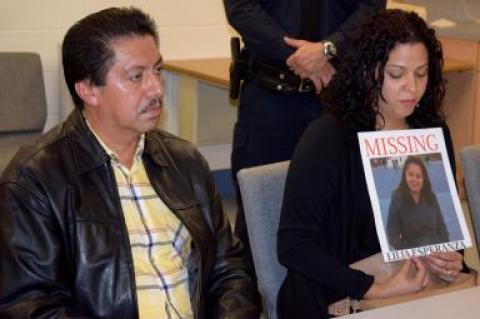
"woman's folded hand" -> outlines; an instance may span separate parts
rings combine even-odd
[[[427,268],[418,258],[414,257],[412,259],[406,260],[400,269],[394,274],[386,280],[382,282],[375,282],[363,297],[366,299],[376,299],[393,297],[418,292],[426,287],[428,283]],[[416,267],[415,273],[412,277],[411,267]]]

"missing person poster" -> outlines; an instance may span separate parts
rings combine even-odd
[[[374,214],[377,232],[384,260],[390,262],[409,258],[413,256],[424,256],[436,251],[451,251],[463,249],[472,245],[471,240],[460,203],[445,145],[443,133],[440,128],[366,132],[358,133],[361,152],[367,185]]]

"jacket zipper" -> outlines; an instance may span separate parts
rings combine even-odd
[[[128,235],[126,231],[127,227],[125,221],[123,217],[123,210],[121,207],[121,203],[120,198],[117,187],[115,187],[116,181],[113,175],[113,170],[109,161],[105,163],[108,174],[110,180],[109,187],[110,185],[110,190],[114,196],[114,200],[116,205],[116,209],[118,216],[121,221],[123,226],[123,230],[122,232],[124,245],[126,244],[128,248],[127,251],[130,279],[132,283],[130,286],[132,297],[132,302],[135,314],[137,319],[138,319],[138,312],[139,314],[137,295],[136,286],[136,282],[133,268],[133,257],[131,251],[131,246],[130,241]]]
[[[199,318],[199,314],[200,308],[199,310],[200,301],[199,303],[200,295],[200,291],[202,276],[202,257],[201,252],[199,249],[199,255],[198,280],[197,282],[195,295],[193,300],[195,304],[192,307],[194,311],[194,317],[195,319]],[[151,183],[152,187],[155,191],[158,196],[163,202],[174,214],[178,218],[191,234],[194,234],[189,228],[182,217],[178,214],[177,210],[172,208],[167,201],[163,198],[155,187],[155,183]],[[147,175],[150,178],[148,167],[149,167],[149,163],[142,158]],[[195,242],[195,239],[192,235],[192,239],[196,246],[200,246]]]

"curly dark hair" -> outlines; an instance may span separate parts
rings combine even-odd
[[[370,18],[359,31],[350,48],[344,55],[335,75],[324,94],[324,99],[327,111],[334,115],[343,119],[356,131],[374,130],[379,113],[378,104],[384,80],[384,69],[391,51],[397,44],[416,43],[424,43],[428,53],[428,81],[426,90],[417,108],[406,120],[410,127],[414,128],[440,126],[445,122],[444,116],[440,109],[445,92],[444,80],[442,75],[443,57],[441,45],[435,36],[435,31],[427,26],[424,20],[414,13],[394,9],[380,11]]]

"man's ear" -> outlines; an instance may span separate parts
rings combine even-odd
[[[96,90],[96,86],[92,84],[91,80],[88,79],[84,79],[75,83],[75,91],[84,102],[85,105],[90,105],[94,106],[98,105],[98,90]]]

